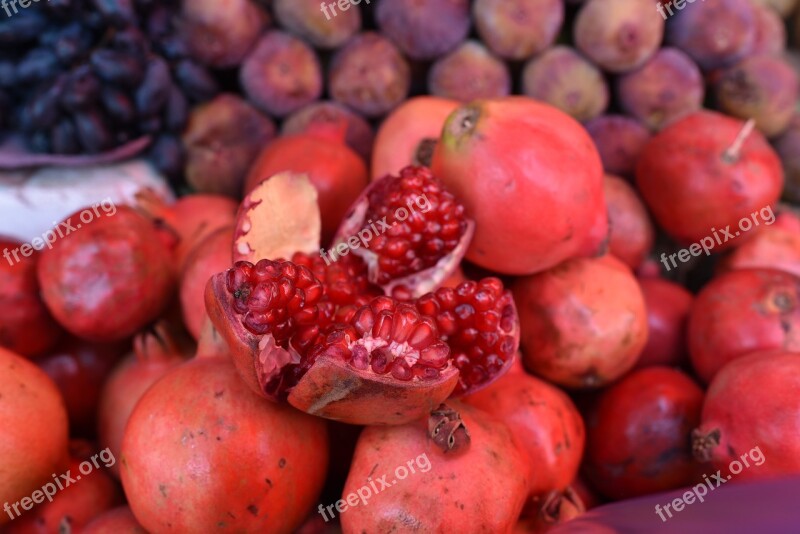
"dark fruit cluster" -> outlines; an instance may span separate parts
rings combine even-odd
[[[181,2],[173,0],[154,2],[150,0],[52,0],[35,5],[36,9],[22,9],[11,17],[0,17],[0,48],[7,52],[0,53],[0,101],[17,102],[4,126],[23,135],[30,149],[36,152],[62,154],[92,154],[107,151],[143,136],[154,136],[149,155],[156,165],[167,174],[179,174],[183,160],[179,136],[186,122],[190,105],[210,98],[218,92],[217,83],[209,71],[189,54],[187,43],[179,35],[176,21]]]

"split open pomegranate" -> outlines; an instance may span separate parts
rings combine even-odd
[[[519,330],[513,299],[498,279],[489,278],[479,282],[465,282],[454,289],[444,288],[407,302],[376,293],[379,289],[368,282],[355,259],[327,266],[298,253],[293,262],[262,260],[255,264],[239,261],[230,269],[211,278],[206,290],[206,304],[212,321],[230,346],[236,367],[253,390],[272,401],[286,402],[307,413],[353,424],[401,424],[422,418],[452,394],[464,394],[492,382],[510,367],[518,346]]]

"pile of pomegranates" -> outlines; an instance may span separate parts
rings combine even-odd
[[[174,195],[109,175],[123,195],[84,205],[26,240],[2,208],[53,188],[18,170],[0,181],[0,533],[257,532],[308,534],[658,532],[738,529],[714,507],[674,506],[668,523],[651,506],[720,476],[707,501],[750,480],[800,489],[800,216],[790,202],[800,199],[800,116],[792,116],[800,85],[787,59],[783,18],[795,0],[707,0],[684,5],[642,0],[522,0],[230,1],[224,18],[211,0],[183,0],[180,20],[142,0],[92,2],[108,21],[109,46],[119,47],[119,72],[127,69],[137,117],[154,97],[186,114],[180,152],[167,151],[157,115],[140,126],[154,136],[151,156],[169,160]],[[60,69],[55,55],[13,63],[0,53],[0,126],[31,123],[24,135],[36,140],[35,125],[57,114],[59,136],[77,113],[84,138],[93,98],[112,116],[126,105],[128,94],[108,89],[125,77],[77,87],[72,71],[62,74],[77,96],[53,108],[41,86],[41,103],[5,119],[9,80],[36,82],[38,69]],[[176,73],[128,63],[141,38],[121,22],[145,13]],[[36,37],[36,5],[14,23],[0,19],[0,42]],[[185,109],[160,85],[156,71],[210,94]],[[790,505],[769,523],[790,532],[800,529],[799,513]],[[77,42],[83,19],[55,38],[62,56]],[[87,6],[59,1],[47,17],[61,17]],[[112,155],[27,161],[94,163]],[[200,55],[210,72],[192,70],[188,58]],[[19,162],[0,149],[0,168]]]

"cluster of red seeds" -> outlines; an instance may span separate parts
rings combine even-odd
[[[389,176],[382,179],[369,195],[369,207],[365,215],[366,221],[375,225],[379,232],[370,245],[370,249],[378,255],[378,283],[383,285],[395,279],[430,268],[455,248],[467,229],[467,225],[464,207],[456,199],[426,167],[406,167],[397,177]]]
[[[439,330],[452,351],[452,357],[455,365],[460,371],[460,379],[454,394],[461,394],[486,382],[496,375],[514,355],[515,345],[513,334],[516,320],[513,305],[513,298],[509,292],[504,290],[502,282],[498,278],[489,277],[478,282],[470,281],[464,282],[456,288],[442,288],[418,298],[416,305],[421,313],[435,318]]]

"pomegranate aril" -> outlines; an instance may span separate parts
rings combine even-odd
[[[451,288],[440,288],[435,291],[435,296],[441,307],[443,309],[449,310],[455,307],[457,303],[456,295],[455,291]]]
[[[499,349],[501,353],[506,356],[506,359],[510,358],[514,353],[516,349],[515,346],[515,340],[510,336],[504,336],[501,341]]]
[[[438,333],[435,328],[434,325],[427,320],[424,320],[417,325],[416,325],[412,333],[408,338],[408,343],[412,348],[419,349],[424,349],[439,338]]]
[[[350,363],[354,368],[361,370],[367,370],[369,367],[369,353],[367,349],[362,345],[357,345],[352,348],[352,355]]]
[[[420,357],[417,364],[427,367],[440,368],[445,366],[450,356],[450,349],[448,345],[443,342],[439,341],[425,348],[420,351]]]
[[[391,297],[382,296],[373,299],[370,303],[371,308],[375,313],[385,310],[394,310],[395,306],[395,302]]]
[[[473,281],[467,281],[458,285],[455,291],[457,298],[459,302],[469,302],[474,295],[477,289],[477,283]]]
[[[455,307],[455,314],[462,324],[468,323],[472,318],[475,312],[474,308],[469,304],[461,304]]]
[[[478,314],[475,319],[475,327],[482,332],[495,332],[500,324],[500,316],[497,312],[491,311]]]
[[[311,306],[306,306],[301,309],[293,314],[293,318],[299,326],[311,325],[317,322],[320,316],[318,308]]]
[[[392,311],[385,310],[378,313],[372,333],[373,338],[389,341],[391,336],[393,322]]]
[[[421,314],[430,316],[434,317],[438,314],[439,310],[439,304],[436,298],[433,294],[427,294],[419,298],[417,302],[417,307]]]
[[[251,276],[258,282],[273,280],[277,277],[279,270],[276,262],[268,260],[259,260],[253,268]]]
[[[500,340],[500,336],[494,332],[481,332],[479,335],[478,346],[479,346],[486,351],[489,352],[496,346]]]
[[[390,353],[383,349],[377,349],[372,352],[370,360],[370,365],[373,371],[378,374],[385,374],[388,370],[392,357]]]
[[[425,380],[431,380],[439,378],[441,374],[439,370],[435,368],[431,367],[425,367],[421,368],[419,367],[415,367],[415,371],[419,370],[416,375]]]
[[[419,320],[419,317],[415,309],[412,305],[400,304],[397,308],[392,319],[393,323],[393,327],[391,335],[391,339],[399,343],[405,343],[413,331],[414,327]]]
[[[375,321],[375,317],[372,311],[369,307],[363,307],[356,312],[355,316],[351,322],[360,336],[363,336],[372,330]]]
[[[393,362],[391,366],[391,373],[393,377],[399,380],[407,381],[413,379],[413,372],[406,362],[401,358],[396,358]]]
[[[257,285],[250,293],[247,299],[246,305],[251,311],[263,312],[267,310],[273,302],[277,296],[277,288],[274,283],[262,282]]]
[[[269,323],[265,314],[256,312],[247,312],[243,319],[243,324],[248,330],[257,335],[263,335],[269,333],[269,332],[273,325]]]

